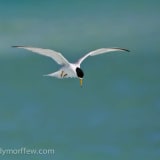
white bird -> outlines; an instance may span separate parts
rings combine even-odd
[[[62,66],[59,70],[53,73],[47,75],[45,76],[49,76],[59,78],[69,78],[67,77],[74,78],[79,78],[80,82],[80,86],[82,86],[83,76],[84,78],[84,73],[80,66],[83,61],[88,57],[110,52],[117,51],[125,51],[129,52],[129,50],[128,49],[120,48],[101,48],[90,52],[85,55],[81,58],[75,63],[71,63],[60,53],[56,51],[48,49],[37,48],[24,46],[11,46],[17,48],[21,48],[37,53],[41,55],[47,56],[51,58],[55,61],[60,65]]]

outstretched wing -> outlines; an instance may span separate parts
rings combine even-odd
[[[105,53],[116,51],[125,51],[129,52],[129,50],[121,48],[100,48],[102,49],[98,49],[90,52],[86,54],[86,55],[79,59],[77,63],[80,65],[88,56],[93,56]]]
[[[47,56],[51,58],[57,62],[58,64],[63,65],[68,65],[69,63],[67,59],[63,57],[64,56],[60,53],[49,49],[36,48],[32,47],[20,46],[13,46],[11,47],[21,48],[31,51],[37,53],[41,55]]]

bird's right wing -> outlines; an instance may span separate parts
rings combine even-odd
[[[32,47],[20,46],[13,46],[11,47],[21,48],[31,51],[37,53],[41,55],[47,56],[51,58],[57,62],[58,64],[63,65],[68,65],[69,64],[68,60],[64,57],[63,56],[62,54],[53,50],[48,49],[36,48]]]
[[[119,51],[125,51],[129,52],[129,50],[128,49],[120,48],[101,48],[96,50],[95,50],[88,53],[86,55],[79,59],[77,63],[80,65],[87,57],[92,56],[98,55],[110,52]]]

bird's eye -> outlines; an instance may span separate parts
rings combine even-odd
[[[83,78],[84,77],[84,73],[83,73],[82,69],[81,69],[77,67],[76,70],[77,75],[79,78]]]

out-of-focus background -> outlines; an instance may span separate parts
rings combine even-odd
[[[150,159],[158,160],[160,156],[160,43],[160,2],[156,0],[139,0],[132,1],[122,0],[118,1],[114,0],[81,0],[55,1],[48,0],[42,1],[30,0],[24,1],[16,0],[12,1],[6,0],[0,0],[0,119],[0,148],[4,149],[25,147],[30,149],[34,148],[38,149],[43,148],[54,148],[56,154],[52,155],[8,155],[4,156],[0,155],[4,160],[13,159],[33,159],[78,160],[102,160],[106,159],[115,160],[132,160],[139,159],[152,160]],[[80,88],[78,79],[70,79],[60,80],[41,76],[56,71],[59,67],[55,62],[48,58],[21,49],[11,48],[12,45],[23,45],[53,49],[62,53],[69,60],[73,62],[88,52],[92,50],[104,47],[120,47],[130,49],[131,53],[125,53],[119,52],[101,55],[96,57],[89,57],[81,66],[85,72],[85,76],[83,88]]]

